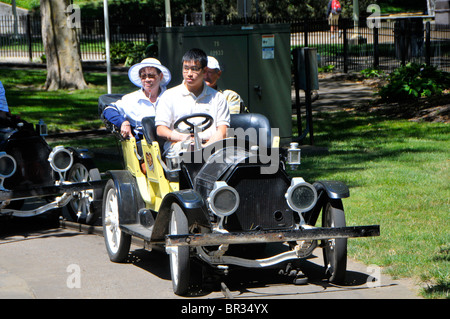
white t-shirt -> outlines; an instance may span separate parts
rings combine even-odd
[[[161,125],[166,126],[173,130],[175,121],[183,116],[195,113],[206,113],[212,116],[214,121],[213,125],[205,131],[199,134],[200,138],[207,141],[214,133],[219,125],[225,125],[229,127],[230,123],[230,114],[226,100],[223,94],[211,88],[203,82],[203,90],[197,98],[193,93],[189,92],[183,82],[182,84],[167,90],[161,97],[156,110],[155,123],[157,126]]]

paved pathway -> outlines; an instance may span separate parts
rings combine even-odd
[[[152,252],[144,251],[133,245],[131,261],[123,264],[111,263],[107,257],[102,236],[90,235],[73,230],[59,228],[50,228],[22,233],[0,236],[0,299],[70,299],[74,298],[89,299],[106,298],[119,299],[124,298],[181,299],[172,293],[167,254],[161,252]],[[301,262],[300,266],[310,279],[307,285],[293,285],[288,277],[277,275],[275,270],[245,270],[235,271],[228,277],[222,279],[229,287],[231,297],[236,300],[249,298],[266,299],[385,299],[413,299],[420,298],[409,280],[395,280],[384,274],[382,269],[375,266],[366,266],[349,258],[347,268],[347,277],[346,284],[342,286],[330,285],[323,277],[323,262],[321,249],[317,249],[310,258]],[[225,298],[216,284],[212,290],[201,290],[184,300]],[[80,286],[74,287],[74,274],[78,268]]]
[[[331,112],[353,106],[361,103],[368,102],[374,99],[374,89],[359,82],[349,81],[343,80],[344,76],[343,74],[337,74],[333,75],[328,75],[319,77],[319,91],[318,89],[319,98],[312,103],[312,108],[313,112],[324,112],[328,111]],[[301,103],[304,103],[304,92],[300,90]],[[293,104],[295,101],[295,91],[292,91]],[[302,111],[304,111],[304,106],[302,106]]]

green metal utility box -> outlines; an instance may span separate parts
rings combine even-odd
[[[263,114],[268,118],[273,128],[279,128],[279,133],[282,138],[290,138],[292,133],[291,70],[290,47],[290,24],[268,24],[264,25],[245,25],[213,26],[201,27],[197,26],[162,28],[158,29],[159,61],[170,69],[172,76],[171,87],[182,83],[182,57],[187,50],[194,48],[199,48],[205,51],[207,55],[214,56],[219,62],[223,70],[222,75],[218,83],[219,89],[230,89],[238,92],[251,112]]]

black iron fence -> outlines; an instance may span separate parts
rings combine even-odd
[[[378,68],[388,72],[401,65],[411,61],[432,64],[443,70],[450,71],[450,25],[438,25],[415,18],[415,19],[380,20],[376,27],[362,20],[358,26],[351,20],[341,19],[336,32],[332,33],[327,20],[275,21],[257,21],[263,23],[291,23],[291,48],[307,46],[317,48],[319,62],[321,66],[329,66],[341,71],[357,71],[368,68]],[[13,16],[0,16],[0,61],[16,60],[27,61],[43,60],[45,55],[42,43],[40,17],[24,16],[20,17],[15,29]],[[81,21],[81,27],[78,31],[83,61],[105,61],[104,25],[102,20]],[[128,25],[117,23],[110,23],[110,37],[111,47],[120,43],[149,44],[157,39],[157,26],[139,25]]]
[[[352,70],[357,71],[368,68],[377,68],[383,70],[390,71],[409,62],[426,63],[431,64],[443,70],[450,71],[450,25],[439,25],[429,22],[425,22],[421,19],[407,19],[384,21],[380,21],[376,27],[368,27],[365,21],[356,26],[352,20],[341,19],[335,32],[331,32],[327,20],[307,20],[291,24],[291,46],[316,47],[318,52],[318,61],[321,66],[330,65],[345,72]]]

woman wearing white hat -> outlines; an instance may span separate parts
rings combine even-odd
[[[155,116],[156,105],[158,104],[159,98],[166,88],[171,79],[171,72],[155,58],[147,58],[129,68],[128,76],[131,82],[141,89],[125,95],[119,100],[106,107],[103,112],[103,116],[110,122],[120,129],[120,134],[125,138],[134,136],[139,140],[142,136],[142,126],[141,121],[143,117],[150,116]]]

